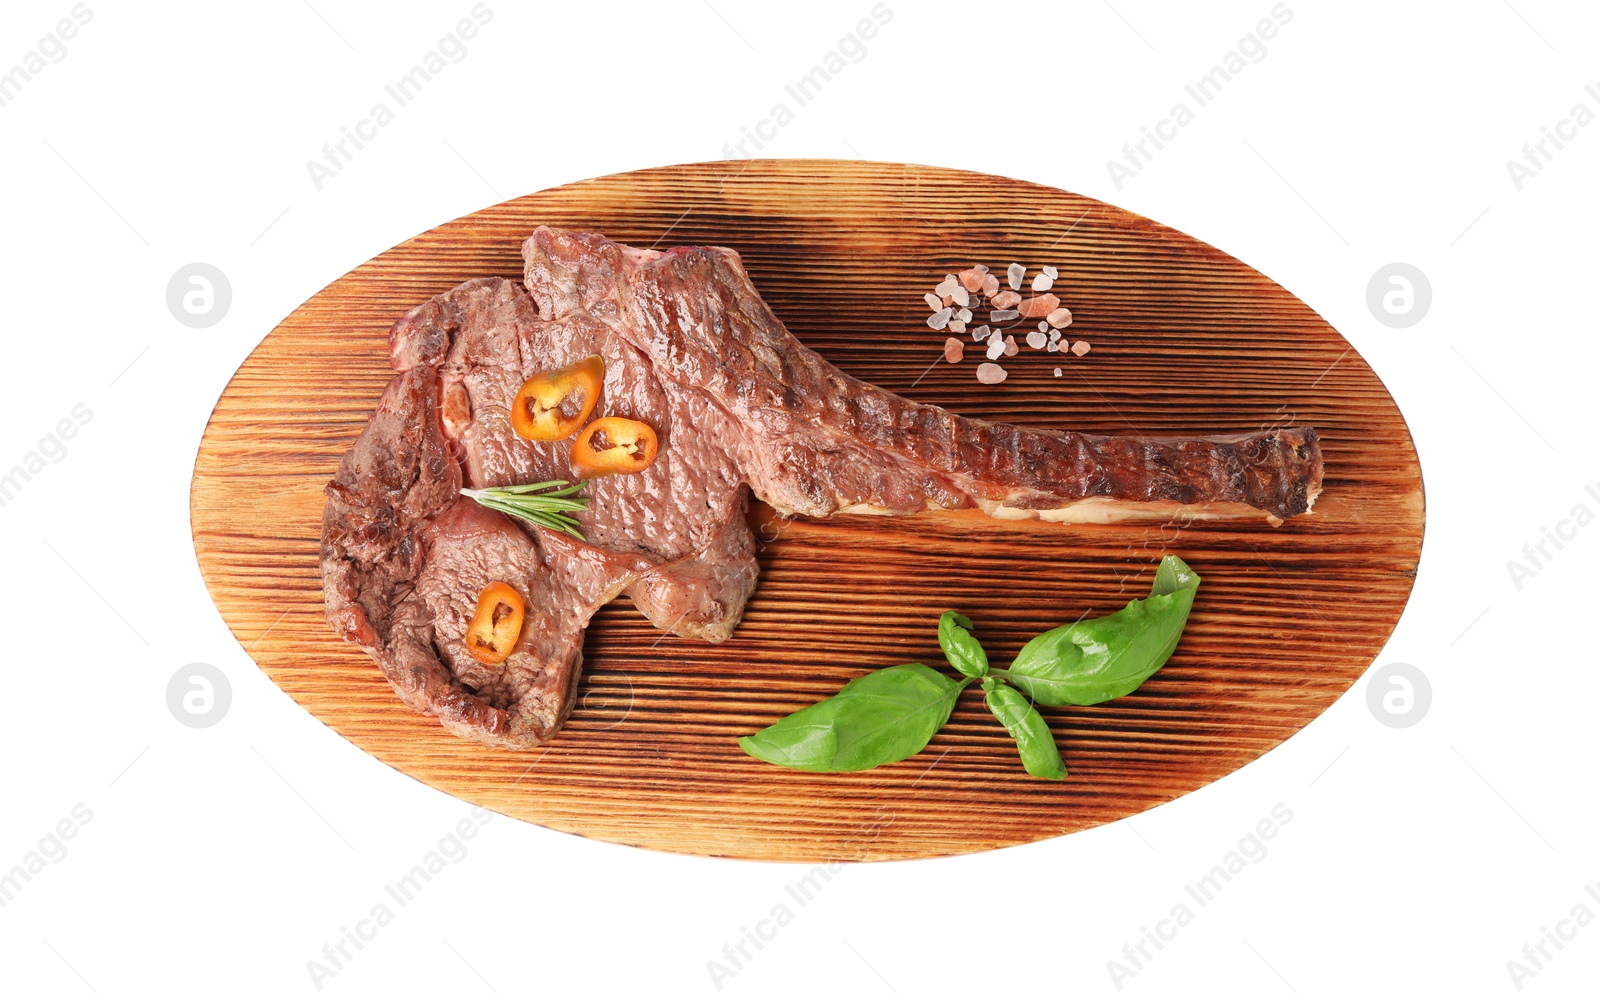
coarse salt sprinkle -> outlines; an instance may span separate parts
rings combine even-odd
[[[1029,280],[1026,266],[1012,262],[1004,269],[1004,282],[984,264],[975,264],[945,276],[923,298],[932,312],[925,322],[930,329],[946,331],[943,358],[951,365],[963,361],[966,343],[963,337],[969,332],[973,341],[984,343],[985,362],[979,364],[976,374],[979,381],[988,386],[1004,382],[1008,374],[997,360],[1016,356],[1020,351],[1017,337],[1006,330],[1023,321],[1036,322],[1036,329],[1027,331],[1022,337],[1029,348],[1063,356],[1070,354],[1081,358],[1090,351],[1090,344],[1083,340],[1069,341],[1060,330],[1072,324],[1072,313],[1052,292],[1061,276],[1057,267],[1045,265]],[[970,327],[975,311],[987,307],[989,320],[1000,327],[985,325]],[[1062,378],[1062,368],[1054,367],[1053,377]],[[1024,285],[1033,295],[1025,298]]]

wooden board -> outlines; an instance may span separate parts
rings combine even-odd
[[[243,364],[218,402],[198,452],[190,508],[197,556],[213,599],[240,643],[286,693],[348,740],[422,782],[512,816],[582,836],[679,852],[772,860],[876,860],[940,855],[1027,842],[1114,821],[1199,788],[1253,760],[1303,727],[1358,679],[1390,634],[1411,589],[1425,519],[1420,469],[1407,427],[1383,384],[1337,332],[1282,287],[1224,253],[1139,216],[1078,195],[1002,178],[927,167],[845,161],[784,160],[686,165],[612,176],[523,197],[432,229],[338,279],[291,314]],[[762,578],[736,636],[720,647],[663,636],[623,601],[601,610],[590,631],[577,711],[547,750],[523,754],[493,750],[455,738],[399,702],[373,664],[326,628],[317,565],[324,486],[388,382],[386,330],[401,313],[468,277],[521,275],[519,243],[540,222],[603,233],[632,245],[715,244],[738,250],[764,299],[802,340],[854,376],[963,414],[1103,433],[1223,433],[1294,423],[1318,428],[1328,472],[1316,513],[1273,529],[1262,522],[1095,526],[997,522],[972,513],[786,522],[758,511]],[[1027,778],[1006,735],[969,688],[948,727],[915,759],[869,773],[829,776],[781,770],[744,756],[734,740],[880,666],[938,659],[934,622],[945,607],[971,615],[992,657],[1006,658],[1037,631],[1144,596],[1162,551],[1180,553],[1205,579],[1184,640],[1166,668],[1131,697],[1097,706],[1046,711],[1073,775],[1061,784]],[[1059,294],[1076,316],[1068,336],[1093,343],[1089,356],[1064,358],[1023,348],[1000,387],[977,384],[975,356],[956,366],[937,360],[946,334],[926,329],[923,294],[945,274],[979,261],[1001,271],[1011,261],[1060,268]]]

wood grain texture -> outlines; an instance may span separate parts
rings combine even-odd
[[[1389,636],[1411,590],[1425,520],[1420,467],[1404,420],[1381,382],[1341,336],[1284,288],[1218,250],[1146,219],[1081,196],[1016,181],[935,168],[846,161],[784,160],[687,165],[613,176],[527,196],[443,225],[394,248],[328,286],[289,316],[243,364],[218,402],[197,456],[190,508],[197,556],[212,597],[240,643],[286,693],[344,737],[420,781],[512,816],[583,836],[679,852],[772,860],[877,860],[940,855],[1026,842],[1110,822],[1182,795],[1245,765],[1303,727],[1356,681]],[[1275,530],[1260,522],[1090,526],[995,522],[974,513],[785,522],[755,508],[762,578],[736,636],[718,647],[662,635],[624,602],[605,607],[590,627],[577,711],[548,749],[514,754],[464,742],[399,702],[373,663],[327,629],[317,568],[324,485],[365,423],[388,379],[386,331],[404,311],[472,276],[521,277],[519,243],[539,223],[596,231],[635,246],[712,243],[736,249],[772,310],[806,343],[854,376],[963,414],[1101,433],[1223,433],[1294,423],[1318,428],[1328,472],[1316,510]],[[1046,710],[1072,774],[1063,784],[1030,779],[974,689],[923,755],[871,773],[829,776],[781,770],[744,756],[734,741],[874,668],[911,661],[938,663],[935,620],[949,606],[972,616],[992,658],[1005,659],[1037,631],[1144,596],[1162,551],[1181,553],[1205,578],[1185,638],[1166,668],[1131,697],[1097,706]],[[999,388],[975,382],[976,349],[958,366],[937,360],[946,334],[927,330],[922,295],[945,274],[979,261],[999,270],[1012,261],[1061,269],[1057,292],[1076,317],[1068,336],[1093,343],[1084,359],[1023,351]]]

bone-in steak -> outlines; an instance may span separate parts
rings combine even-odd
[[[761,301],[734,252],[711,247],[642,252],[595,235],[540,228],[525,243],[526,287],[505,279],[474,279],[418,307],[395,323],[390,358],[398,374],[328,489],[322,563],[329,619],[339,633],[372,654],[402,698],[458,734],[509,748],[530,747],[555,733],[572,705],[586,623],[604,602],[624,594],[663,631],[718,642],[730,636],[756,583],[754,544],[744,518],[749,489],[783,514],[904,513],[977,506],[995,517],[1079,521],[1185,516],[1255,516],[1275,522],[1308,510],[1321,487],[1322,463],[1313,429],[1280,430],[1223,438],[1163,439],[1087,436],[970,419],[910,401],[846,375],[796,340]],[[457,495],[457,490],[568,478],[571,441],[536,444],[511,431],[508,404],[528,377],[595,354],[607,362],[599,414],[644,420],[656,429],[662,454],[646,471],[592,480],[579,541],[503,517]],[[528,613],[517,648],[503,664],[487,666],[467,653],[461,639],[480,589],[498,579],[522,594]]]

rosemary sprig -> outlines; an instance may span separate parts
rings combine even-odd
[[[459,492],[484,506],[581,539],[584,537],[576,522],[567,516],[587,507],[589,500],[575,497],[586,485],[583,481],[572,485],[563,479],[522,485],[488,488],[477,490],[464,488]]]

